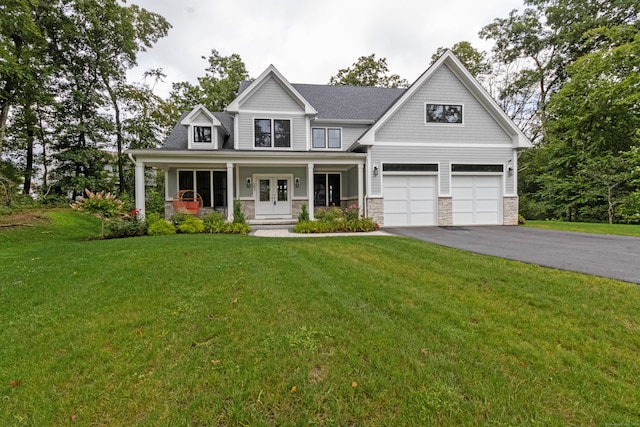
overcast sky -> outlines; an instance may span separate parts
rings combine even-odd
[[[208,63],[200,57],[208,57],[212,49],[218,50],[221,55],[239,54],[252,77],[256,77],[272,64],[292,83],[311,83],[326,84],[339,69],[349,67],[360,57],[375,53],[377,58],[386,58],[390,71],[413,83],[428,66],[432,55],[438,47],[450,47],[458,41],[468,40],[477,48],[488,50],[491,44],[478,38],[478,31],[496,18],[505,18],[512,9],[523,9],[522,0],[325,0],[319,1],[293,0],[129,0],[166,18],[173,27],[153,48],[139,55],[139,66],[130,73],[131,80],[141,80],[142,71],[153,68],[162,68],[167,76],[165,83],[156,87],[158,95],[167,96],[172,82],[187,80],[195,84],[198,76],[202,76]]]

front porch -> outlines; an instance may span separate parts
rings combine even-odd
[[[305,203],[312,220],[318,208],[335,206],[342,207],[357,205],[364,216],[365,155],[360,153],[302,153],[284,152],[236,153],[208,152],[190,153],[159,150],[132,150],[130,157],[136,165],[136,207],[143,216],[145,212],[145,201],[144,168],[148,166],[159,168],[165,171],[165,217],[169,218],[174,212],[173,196],[181,190],[192,190],[202,198],[201,214],[214,210],[222,213],[229,221],[233,220],[234,201],[239,200],[247,220],[253,224],[288,224],[295,223]]]

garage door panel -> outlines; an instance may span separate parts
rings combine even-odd
[[[433,176],[399,176],[392,175],[388,176],[384,176],[384,226],[435,225],[436,221],[436,178]]]
[[[501,183],[502,181],[500,176],[454,176],[452,179],[452,201],[453,225],[493,225],[500,224]]]

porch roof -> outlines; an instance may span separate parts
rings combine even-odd
[[[237,164],[248,164],[268,166],[286,165],[331,164],[355,165],[366,163],[366,153],[344,152],[301,152],[279,151],[260,151],[248,150],[244,151],[234,150],[181,150],[159,149],[135,149],[126,151],[133,163],[142,162],[146,165],[157,167],[162,169],[176,165],[191,165],[203,167],[203,165],[232,163]]]

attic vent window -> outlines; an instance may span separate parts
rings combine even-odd
[[[193,141],[196,143],[212,143],[212,128],[209,126],[193,126],[194,133],[193,137],[194,135]]]
[[[435,123],[458,124],[463,124],[463,106],[458,104],[433,104],[427,103],[425,108],[426,112],[426,123]]]

